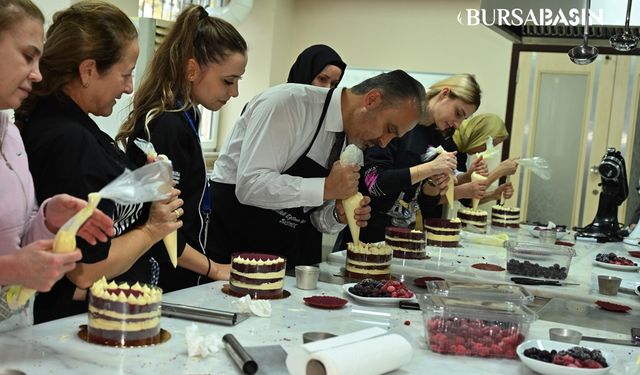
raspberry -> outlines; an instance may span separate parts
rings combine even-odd
[[[468,353],[468,351],[464,345],[454,345],[456,346],[452,346],[453,353],[457,355],[467,355]]]
[[[583,362],[584,366],[584,367],[591,368],[602,368],[603,366],[599,363],[596,361],[592,359],[589,359]]]

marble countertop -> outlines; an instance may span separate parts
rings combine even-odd
[[[291,293],[290,297],[270,302],[274,313],[268,318],[252,317],[234,327],[196,323],[204,336],[211,333],[221,336],[230,332],[246,347],[265,345],[280,345],[285,349],[302,344],[302,333],[310,331],[322,331],[343,334],[374,326],[385,328],[406,338],[414,348],[412,361],[394,374],[424,373],[427,367],[430,373],[507,374],[533,375],[519,360],[477,358],[435,354],[426,348],[422,312],[394,307],[362,305],[351,299],[345,307],[335,310],[316,309],[303,303],[303,297],[314,295],[332,295],[346,298],[341,285],[319,282],[317,290],[305,291],[295,288],[295,279],[286,276],[285,289]],[[162,317],[161,327],[170,332],[172,337],[168,342],[150,347],[120,349],[86,343],[77,337],[78,326],[87,322],[87,315],[80,315],[0,334],[0,367],[18,369],[28,374],[215,374],[227,374],[240,373],[224,350],[204,358],[188,357],[184,332],[190,321]],[[223,310],[236,311],[232,301],[237,299],[221,292],[224,282],[216,282],[164,295],[164,301]],[[583,342],[582,345],[613,351],[619,360],[610,373],[616,375],[638,374],[640,368],[635,362],[640,353],[640,348]],[[560,326],[556,323],[539,320],[532,324],[527,339],[548,338],[548,328]],[[628,335],[596,330],[591,328],[560,325],[580,330],[585,335],[628,339]]]
[[[614,270],[593,265],[596,254],[613,252],[640,264],[640,259],[629,256],[628,251],[640,250],[640,248],[621,243],[599,243],[575,240],[566,236],[562,241],[575,243],[576,256],[572,260],[567,279],[561,281],[580,284],[576,286],[538,286],[522,285],[535,296],[547,298],[561,297],[588,303],[593,303],[598,300],[626,305],[640,311],[640,296],[633,294],[619,293],[615,296],[607,296],[598,293],[597,275],[607,275],[619,277],[623,280],[623,285],[629,288],[640,285],[640,273]],[[470,267],[476,263],[493,263],[506,268],[507,252],[504,248],[467,242],[462,239],[460,248],[427,247],[427,254],[431,258],[426,260],[392,259],[391,272],[398,277],[438,276],[452,281],[479,282],[511,282],[510,278],[514,276],[506,272],[485,271]],[[333,273],[340,273],[345,264],[346,250],[330,254],[327,261]],[[523,228],[518,231],[510,230],[503,232],[509,234],[510,239],[522,242],[538,243],[538,239],[533,237]]]

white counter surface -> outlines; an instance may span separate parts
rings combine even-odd
[[[640,295],[620,293],[615,296],[606,296],[598,293],[597,275],[607,275],[619,277],[623,280],[623,286],[630,288],[640,286],[640,273],[614,270],[593,265],[596,254],[613,252],[640,264],[640,259],[629,256],[628,251],[640,250],[639,247],[627,245],[621,242],[600,244],[594,242],[576,241],[572,238],[567,237],[561,240],[575,243],[576,256],[572,260],[567,279],[562,281],[580,284],[576,286],[523,286],[536,296],[548,298],[560,297],[590,303],[600,300],[626,305],[640,312]],[[392,259],[392,274],[414,277],[429,276],[437,276],[453,281],[486,282],[510,282],[510,278],[514,276],[506,272],[484,271],[470,267],[476,263],[492,263],[506,268],[507,252],[504,248],[461,241],[462,248],[452,248],[427,247],[427,255],[432,258],[425,260]],[[538,239],[531,236],[524,229],[507,231],[511,239],[524,242],[538,243]],[[340,272],[340,267],[344,267],[346,254],[346,250],[328,255],[328,263],[337,267],[335,272]]]
[[[302,297],[323,294],[345,297],[341,285],[319,283],[319,290],[303,291],[295,288],[293,278],[287,277],[285,287],[292,294],[288,298],[271,302],[273,313],[271,318],[252,317],[234,327],[197,323],[202,334],[215,333],[220,336],[232,332],[244,346],[271,345],[280,344],[285,349],[301,344],[303,331],[321,331],[342,334],[373,326],[386,328],[407,338],[414,348],[412,361],[395,374],[403,374],[532,374],[519,360],[487,359],[436,354],[426,349],[421,312],[390,307],[360,305],[352,300],[340,310],[323,310],[310,307],[303,303]],[[0,335],[0,367],[18,369],[28,374],[231,374],[239,372],[224,350],[203,359],[187,357],[184,331],[189,321],[162,317],[161,327],[173,335],[168,342],[151,347],[120,349],[86,343],[77,337],[78,326],[87,322],[85,314],[6,333]],[[164,301],[234,311],[231,303],[235,298],[221,293],[222,281],[164,295]],[[640,373],[640,367],[634,363],[640,352],[640,348],[583,342],[582,345],[610,350],[616,354],[618,361],[610,374],[627,375]],[[532,326],[527,339],[548,338],[547,329],[559,324],[537,320]],[[582,327],[570,327],[589,335],[623,339],[629,336]]]

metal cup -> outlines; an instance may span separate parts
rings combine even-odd
[[[579,344],[582,337],[582,333],[578,331],[564,328],[549,328],[549,336],[551,340],[573,344]]]
[[[324,332],[305,332],[307,333],[303,333],[303,342],[304,344],[312,342],[326,339],[331,338],[336,336],[335,334]]]
[[[318,267],[310,266],[295,266],[296,283],[296,287],[305,290],[309,290],[316,289],[320,271]]]
[[[621,282],[621,278],[610,276],[602,275],[598,275],[598,286],[600,294],[613,296],[617,295]]]
[[[541,230],[537,233],[539,233],[539,242],[543,244],[551,244],[551,245],[555,244],[557,233],[555,229],[550,229],[552,230]]]

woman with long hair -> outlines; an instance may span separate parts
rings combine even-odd
[[[133,109],[115,139],[125,147],[128,158],[138,166],[145,164],[148,157],[133,143],[137,137],[152,142],[157,153],[166,155],[172,162],[185,211],[183,218],[184,225],[178,232],[178,268],[174,270],[162,242],[154,246],[153,253],[160,261],[161,274],[159,284],[165,292],[197,285],[204,281],[229,278],[229,266],[213,262],[207,255],[207,226],[210,211],[209,192],[205,162],[199,136],[200,122],[199,104],[212,111],[218,111],[230,98],[238,96],[238,82],[244,73],[247,62],[247,44],[235,28],[224,20],[209,16],[202,6],[189,6],[179,15],[173,27],[156,52],[134,97]]]

